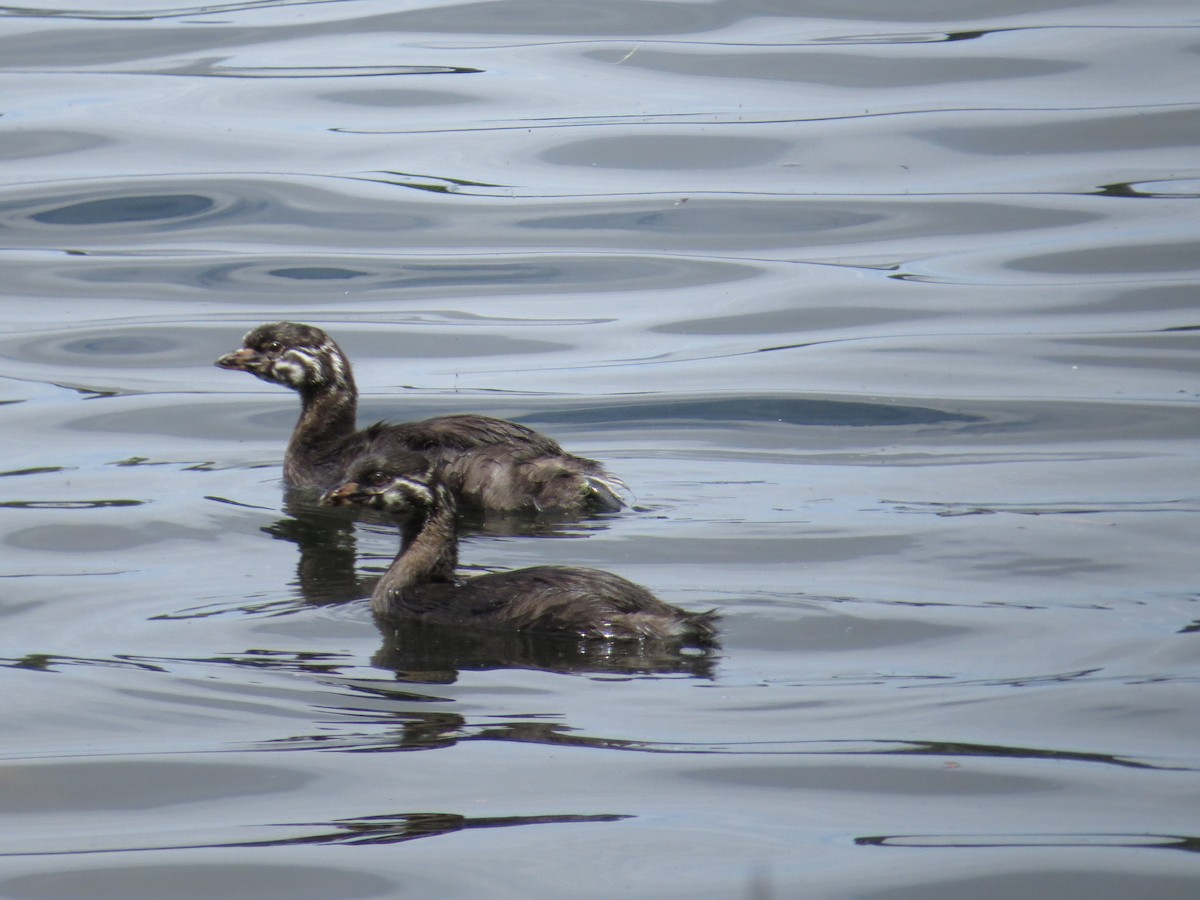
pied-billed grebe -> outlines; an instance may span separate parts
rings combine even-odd
[[[715,643],[716,612],[689,613],[659,600],[644,588],[608,572],[577,567],[541,566],[456,580],[458,548],[454,499],[429,461],[417,453],[392,453],[386,456],[362,458],[351,467],[348,482],[326,493],[321,501],[328,505],[358,504],[392,514],[401,526],[401,549],[372,592],[371,605],[378,618],[390,622],[413,621],[565,635],[595,639],[640,638],[677,641],[701,646]]]
[[[566,453],[557,442],[522,425],[482,415],[447,415],[405,424],[378,424],[356,431],[358,394],[348,359],[335,342],[319,327],[289,322],[263,324],[246,334],[241,348],[215,360],[218,367],[249,372],[259,378],[297,391],[303,405],[284,457],[284,480],[289,486],[329,488],[345,481],[345,473],[356,458],[363,455],[418,450],[430,459],[465,506],[485,510],[616,511],[624,505],[617,492],[625,486],[595,461]]]

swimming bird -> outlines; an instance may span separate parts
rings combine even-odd
[[[218,367],[249,372],[260,379],[295,390],[301,398],[301,413],[286,449],[283,472],[287,486],[328,488],[341,484],[350,465],[364,454],[380,455],[396,451],[418,451],[428,456],[464,507],[486,510],[616,511],[625,505],[618,493],[625,485],[596,461],[566,453],[556,441],[518,423],[475,414],[445,415],[405,424],[378,424],[356,431],[358,394],[349,360],[334,340],[318,327],[285,321],[260,325],[245,335],[242,347],[215,360]]]
[[[388,623],[413,622],[564,635],[588,639],[646,639],[709,647],[716,642],[716,611],[690,613],[655,598],[647,589],[606,571],[566,566],[539,566],[460,579],[456,575],[458,556],[455,501],[436,468],[418,453],[393,453],[359,459],[350,469],[347,482],[325,493],[320,502],[332,506],[356,504],[391,514],[401,528],[401,549],[371,593],[371,606],[378,619]]]

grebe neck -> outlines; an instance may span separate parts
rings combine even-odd
[[[304,483],[306,466],[318,466],[327,461],[337,443],[355,432],[357,416],[357,394],[353,381],[349,380],[304,388],[299,391],[301,398],[301,413],[291,436],[285,455],[285,480],[291,483]]]
[[[432,508],[415,512],[402,523],[401,549],[372,592],[372,608],[378,615],[385,615],[391,603],[406,590],[417,585],[436,583],[454,584],[458,558],[455,507],[447,489],[439,483],[434,489],[435,502]]]

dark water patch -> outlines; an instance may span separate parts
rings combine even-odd
[[[960,152],[992,156],[1011,157],[1015,155],[1113,153],[1143,150],[1161,150],[1167,147],[1200,147],[1200,112],[1193,107],[1183,109],[1140,112],[1122,115],[1109,112],[1102,116],[1078,113],[1023,114],[1024,122],[1002,125],[979,124],[968,127],[944,127],[922,130],[916,134],[922,139]],[[1027,121],[1045,115],[1046,121]]]
[[[1048,312],[1067,312],[1082,309],[1100,312],[1127,313],[1133,314],[1163,311],[1176,311],[1193,315],[1197,310],[1195,284],[1189,281],[1176,284],[1160,284],[1123,288],[1114,293],[1089,291],[1084,300],[1047,307]]]
[[[168,522],[146,522],[136,526],[124,526],[112,524],[85,525],[65,522],[52,525],[45,525],[13,530],[4,535],[3,543],[11,547],[30,550],[65,553],[71,555],[82,553],[100,553],[131,549],[165,541],[178,540],[212,542],[217,538],[211,531],[189,528]]]
[[[551,303],[538,297],[535,288],[552,286],[556,292],[594,291],[599,283],[611,289],[646,290],[732,283],[762,276],[761,266],[712,260],[641,256],[631,254],[583,256],[545,254],[506,261],[459,255],[452,264],[415,259],[345,254],[276,258],[247,255],[233,262],[225,260],[145,258],[132,265],[129,261],[94,256],[81,266],[13,268],[10,290],[40,294],[48,270],[55,276],[51,289],[57,297],[82,285],[91,292],[95,285],[116,285],[146,293],[161,287],[157,300],[193,302],[197,296],[219,293],[223,302],[261,307],[265,304],[331,304],[329,289],[321,281],[353,280],[355,292],[418,292],[423,299],[438,293],[458,296],[462,288],[485,290],[491,295],[528,294],[531,312]],[[421,321],[433,315],[418,310],[395,310],[386,319]],[[480,315],[464,315],[453,309],[438,311],[439,318],[483,319]],[[311,281],[314,291],[304,290]]]
[[[363,29],[403,33],[424,32],[489,35],[559,35],[577,38],[600,37],[693,35],[719,31],[757,17],[807,20],[817,18],[913,22],[945,23],[945,6],[933,0],[922,0],[900,8],[883,0],[869,0],[850,7],[830,0],[810,0],[800,7],[771,0],[722,0],[716,3],[677,3],[658,0],[617,0],[599,5],[572,0],[548,5],[537,0],[510,0],[500,7],[486,1],[427,7],[359,19],[356,24]],[[1090,5],[1091,0],[970,0],[955,14],[964,25],[974,20]]]
[[[1078,368],[1099,368],[1110,365],[1119,360],[1120,366],[1131,373],[1144,372],[1178,373],[1188,378],[1179,382],[1179,391],[1195,387],[1194,377],[1200,374],[1200,360],[1194,346],[1197,329],[1187,326],[1173,329],[1165,329],[1157,334],[1158,341],[1152,343],[1136,338],[1127,338],[1068,340],[1055,342],[1065,348],[1063,352],[1042,354],[1042,360]],[[1093,352],[1086,352],[1075,347],[1093,348]]]
[[[590,237],[596,259],[615,250],[645,258],[648,233],[668,242],[657,246],[659,257],[686,249],[685,257],[730,256],[737,249],[787,248],[794,256],[799,234],[835,232],[842,243],[864,243],[901,238],[910,242],[919,238],[1031,232],[1070,227],[1106,219],[1102,212],[1017,203],[948,199],[849,198],[693,196],[684,204],[676,192],[646,199],[595,199],[580,213],[579,202],[562,200],[480,205],[478,198],[456,198],[448,204],[404,197],[405,202],[380,202],[384,194],[369,199],[347,191],[344,182],[326,178],[318,189],[299,179],[266,181],[235,178],[224,181],[204,178],[203,189],[216,202],[213,210],[195,219],[163,220],[144,240],[159,240],[175,230],[251,228],[241,236],[260,244],[267,241],[293,242],[298,227],[314,241],[321,235],[359,255],[370,248],[389,255],[399,245],[414,248],[444,241],[443,229],[469,206],[469,227],[461,235],[459,246],[529,245],[569,247],[568,254]],[[45,211],[46,197],[0,203],[0,210],[28,222],[28,212]],[[47,238],[35,228],[11,232],[13,245],[41,246]],[[118,227],[111,232],[114,240],[127,241],[129,236]],[[103,241],[108,231],[88,234],[89,242]],[[385,186],[371,185],[363,190],[388,191]],[[537,239],[519,232],[533,229]],[[188,186],[200,193],[195,178]],[[756,264],[739,260],[738,265],[752,267]]]
[[[611,0],[602,5],[571,0],[551,4],[530,0],[509,0],[501,6],[488,2],[471,2],[439,6],[429,6],[359,20],[367,28],[405,33],[420,32],[447,32],[457,35],[547,35],[602,36],[691,33],[713,30],[745,15],[745,11],[691,3],[672,3],[659,0]]]
[[[626,137],[592,138],[562,143],[541,153],[539,158],[551,164],[626,169],[650,169],[669,168],[673,170],[727,168],[757,165],[776,159],[794,148],[790,142],[761,138],[658,135],[631,135]]]
[[[58,225],[80,225],[84,226],[194,218],[212,210],[215,204],[212,198],[195,195],[152,195],[119,197],[81,202],[33,214],[29,217],[42,223]]]
[[[961,58],[902,58],[865,53],[828,53],[807,48],[797,51],[715,52],[709,47],[702,52],[688,52],[641,49],[631,53],[622,48],[596,50],[583,55],[602,63],[620,63],[622,67],[696,77],[768,80],[823,85],[840,88],[869,88],[875,93],[905,87],[962,84],[980,81],[1007,80],[1058,75],[1084,68],[1084,64],[1059,60],[975,55]]]
[[[241,26],[227,22],[217,26],[193,21],[184,27],[90,26],[50,26],[0,38],[0,56],[7,68],[59,72],[97,66],[111,67],[130,66],[138,74],[205,76],[244,78],[328,78],[455,74],[481,71],[470,67],[431,65],[372,65],[267,67],[225,65],[232,48],[317,37],[329,37],[331,24],[318,17],[310,21],[275,22],[268,26]],[[94,14],[81,10],[37,11],[39,19],[57,15],[63,18],[144,19],[237,10],[290,5],[267,2],[188,10],[165,10],[159,15],[130,10],[128,14]],[[366,17],[338,22],[334,30],[342,36],[377,32],[386,17]],[[188,60],[172,65],[164,60]]]
[[[305,179],[253,179],[243,176],[191,176],[110,179],[103,193],[89,184],[82,188],[69,184],[35,194],[29,188],[9,192],[14,198],[0,201],[0,224],[8,230],[10,242],[20,240],[39,248],[48,239],[43,228],[65,226],[81,229],[70,236],[88,239],[88,252],[95,253],[107,237],[120,244],[124,255],[131,234],[139,235],[138,251],[143,251],[164,235],[176,231],[195,231],[200,228],[227,229],[240,225],[254,227],[254,241],[265,240],[273,227],[288,232],[279,242],[290,247],[295,241],[297,227],[310,234],[314,229],[340,234],[353,250],[384,244],[394,252],[398,232],[436,228],[433,210],[416,210],[412,205],[380,204],[331,190],[345,186],[344,178],[321,178],[321,187],[315,188]]]
[[[5,789],[0,796],[0,813],[26,815],[53,812],[148,810],[244,796],[277,794],[295,790],[312,781],[313,776],[279,766],[173,762],[145,759],[125,761],[96,760],[87,762],[59,761],[0,765]]]
[[[14,900],[61,900],[68,897],[86,897],[90,900],[160,900],[166,896],[182,900],[211,900],[216,897],[254,897],[258,900],[362,900],[397,895],[415,879],[403,878],[394,880],[348,868],[299,864],[236,863],[225,861],[211,864],[150,864],[142,862],[121,866],[109,866],[30,874],[7,878],[0,882],[0,892]],[[419,890],[431,889],[431,885],[423,884]]]
[[[11,160],[28,159],[89,151],[116,143],[112,138],[92,133],[71,131],[27,129],[23,130],[0,133],[0,160]]]
[[[1004,267],[1015,271],[1045,273],[1064,275],[1120,275],[1128,277],[1151,275],[1161,276],[1183,272],[1200,273],[1200,242],[1159,240],[1140,244],[1114,244],[1012,258],[1004,263]]]
[[[289,403],[281,398],[281,403],[272,403],[268,412],[228,403],[158,402],[147,407],[112,409],[93,415],[78,416],[63,426],[70,432],[83,433],[164,434],[178,438],[212,440],[216,435],[228,440],[244,439],[248,437],[276,437],[281,443],[275,458],[282,458],[283,446],[299,411],[299,403]],[[160,463],[143,456],[132,456],[113,463],[117,466],[174,466],[175,462]],[[236,468],[262,469],[266,463],[258,458],[241,459]]]
[[[1122,436],[1152,442],[1152,446],[1189,437],[1194,431],[1194,408],[1187,402],[1138,402],[1074,401],[1050,399],[996,404],[985,401],[972,401],[970,408],[983,417],[979,424],[967,424],[962,427],[963,434],[986,436],[996,450],[1015,441],[1025,445],[1025,450],[1041,454],[1051,451],[1052,457],[1061,458],[1057,447],[1090,440],[1095,448],[1113,437],[1112,422],[1121,422]],[[1126,458],[1124,451],[1110,447],[1106,451],[1110,458]],[[1098,458],[1089,453],[1080,453],[1067,450],[1068,458]],[[1048,462],[1051,456],[1040,456]]]
[[[680,771],[679,777],[711,784],[748,789],[826,793],[867,793],[881,796],[962,797],[979,797],[1047,794],[1061,790],[1060,782],[1046,778],[957,769],[924,769],[907,766],[815,764],[790,766],[773,764],[762,764],[753,767],[732,765],[705,769],[699,768]]]
[[[810,399],[805,398],[744,395],[703,399],[596,405],[578,409],[531,411],[521,416],[524,422],[545,424],[568,422],[579,424],[604,424],[629,428],[662,427],[678,427],[693,424],[711,425],[716,424],[771,423],[810,426],[897,427],[923,425],[942,425],[977,424],[985,421],[984,417],[918,406]]]
[[[723,250],[751,245],[757,248],[795,247],[801,234],[839,232],[837,238],[844,242],[863,243],[902,237],[910,242],[920,238],[1041,231],[1076,226],[1105,219],[1100,213],[1002,203],[949,200],[875,200],[840,201],[801,199],[739,200],[719,198],[696,198],[684,205],[665,200],[612,203],[608,208],[593,203],[591,213],[564,215],[555,209],[535,218],[525,217],[513,223],[517,227],[582,233],[635,232],[643,242],[647,234],[690,239],[689,246],[696,248],[695,241],[720,236]]]
[[[117,355],[122,356],[156,354],[166,353],[178,349],[178,344],[162,336],[121,334],[114,336],[95,336],[68,341],[60,345],[62,350],[69,354],[94,355]]]
[[[121,325],[102,329],[75,329],[32,337],[22,336],[0,341],[0,357],[20,363],[51,366],[59,370],[65,367],[112,368],[160,368],[208,362],[209,348],[219,347],[222,332],[217,329],[195,331],[141,326]]]
[[[537,218],[526,218],[515,223],[517,227],[574,231],[610,231],[699,235],[731,234],[764,236],[775,235],[774,242],[791,245],[797,233],[847,229],[883,222],[886,217],[881,213],[857,212],[845,205],[811,202],[800,204],[759,204],[709,200],[681,205],[655,204],[647,208],[571,215],[550,214]],[[665,159],[660,162],[664,168],[673,168],[673,163]]]
[[[368,276],[370,273],[344,268],[308,266],[310,267],[295,267],[270,270],[267,274],[274,277],[296,280],[309,280],[313,281],[328,280],[348,280]]]
[[[0,39],[0,59],[4,59],[7,68],[60,71],[64,68],[78,69],[82,67],[159,60],[177,53],[211,52],[220,47],[245,43],[252,29],[201,27],[183,28],[156,28],[109,26],[57,27],[48,23],[46,27],[9,34]],[[88,17],[84,10],[59,10],[38,11],[38,18],[56,14],[62,17]],[[253,29],[260,39],[262,31]],[[11,7],[7,11],[11,16],[14,11]]]

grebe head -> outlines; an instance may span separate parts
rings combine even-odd
[[[321,328],[287,321],[260,325],[245,335],[242,347],[217,359],[214,364],[222,368],[249,372],[259,378],[304,393],[326,388],[354,388],[348,361],[338,346]]]
[[[399,519],[406,519],[416,515],[426,516],[435,509],[453,503],[449,493],[425,457],[415,452],[398,451],[385,455],[372,455],[356,461],[350,468],[343,484],[325,493],[321,499],[322,504],[331,506],[360,505],[385,512]]]

